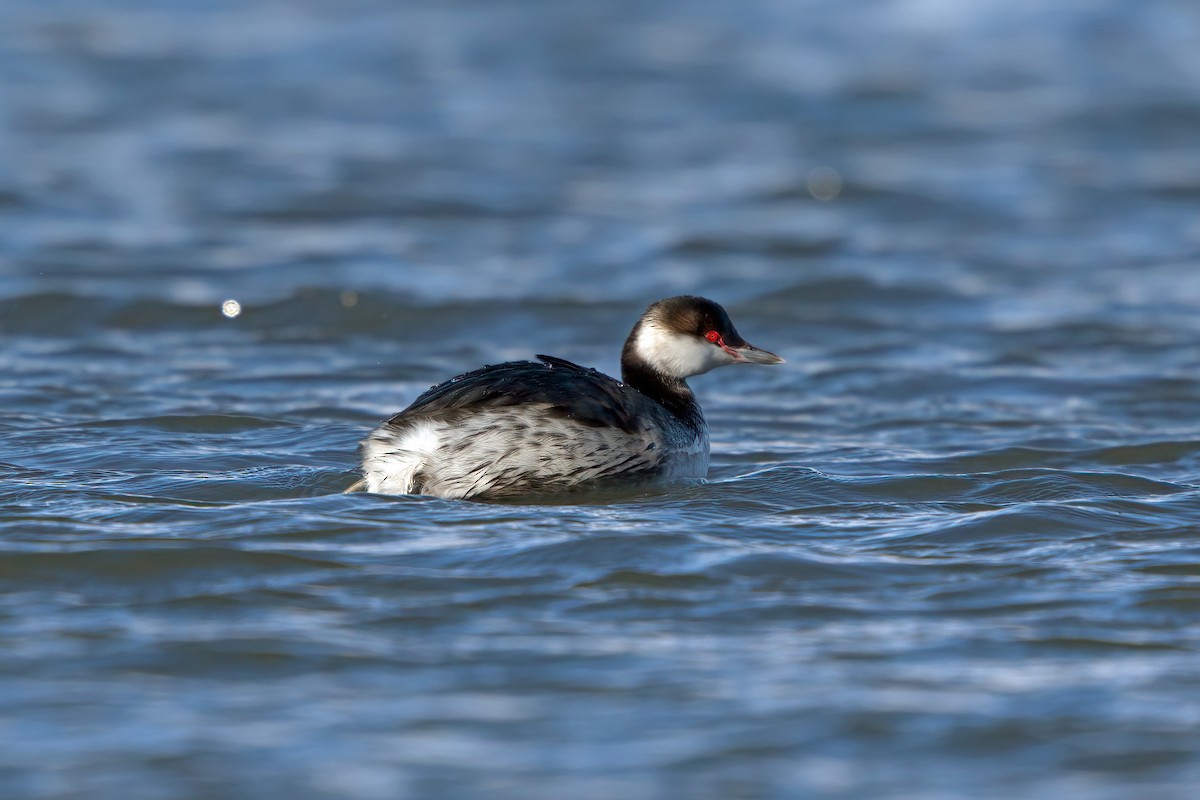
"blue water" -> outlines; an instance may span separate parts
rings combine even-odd
[[[1141,2],[700,0],[692,2],[40,2],[6,2],[0,41],[0,790],[2,798],[849,798],[1194,798],[1200,782],[1200,13],[1191,0]],[[357,440],[432,384],[479,365],[546,352],[615,373],[621,342],[647,302],[686,291],[723,302],[746,338],[789,359],[783,368],[721,370],[693,381],[713,431],[710,483],[578,505],[507,505],[341,494],[355,479]]]

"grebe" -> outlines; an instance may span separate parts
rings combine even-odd
[[[361,445],[363,479],[349,489],[389,494],[422,494],[448,498],[493,498],[554,493],[568,490],[705,478],[709,459],[709,434],[700,407],[684,379],[731,363],[783,364],[781,357],[751,345],[738,334],[725,310],[715,302],[695,296],[676,296],[651,304],[631,331],[621,353],[621,383],[601,373],[555,357],[538,355],[540,362],[510,362],[471,371],[429,389],[410,406],[375,429]]]

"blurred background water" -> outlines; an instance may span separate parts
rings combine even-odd
[[[454,1],[6,0],[0,18],[0,786],[3,798],[1194,798],[1200,781],[1200,8],[1191,0],[876,0]],[[746,337],[789,358],[784,369],[722,371],[694,381],[713,430],[711,483],[604,504],[515,506],[339,494],[354,478],[356,441],[430,384],[477,365],[548,352],[615,373],[620,343],[647,302],[686,291],[724,302]]]

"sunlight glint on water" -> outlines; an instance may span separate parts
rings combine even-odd
[[[1200,782],[1200,479],[1200,154],[1200,17],[1184,0],[1145,4],[725,2],[590,5],[511,3],[95,4],[13,3],[0,54],[0,566],[0,796],[30,798],[797,798],[1191,798]],[[576,503],[484,504],[340,494],[355,478],[357,441],[432,384],[479,365],[547,352],[615,374],[621,341],[647,302],[687,291],[724,303],[746,337],[789,360],[776,370],[722,370],[693,381],[713,433],[713,464],[708,484]]]

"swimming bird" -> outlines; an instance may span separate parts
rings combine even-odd
[[[467,372],[429,389],[407,408],[377,427],[360,445],[363,479],[349,489],[388,494],[421,494],[449,498],[498,498],[701,479],[706,477],[710,450],[708,429],[697,400],[684,380],[728,364],[784,364],[781,357],[747,343],[738,333],[725,310],[714,301],[694,296],[677,296],[651,303],[629,334],[621,354],[621,381],[557,357],[538,355],[539,361],[508,362]]]

